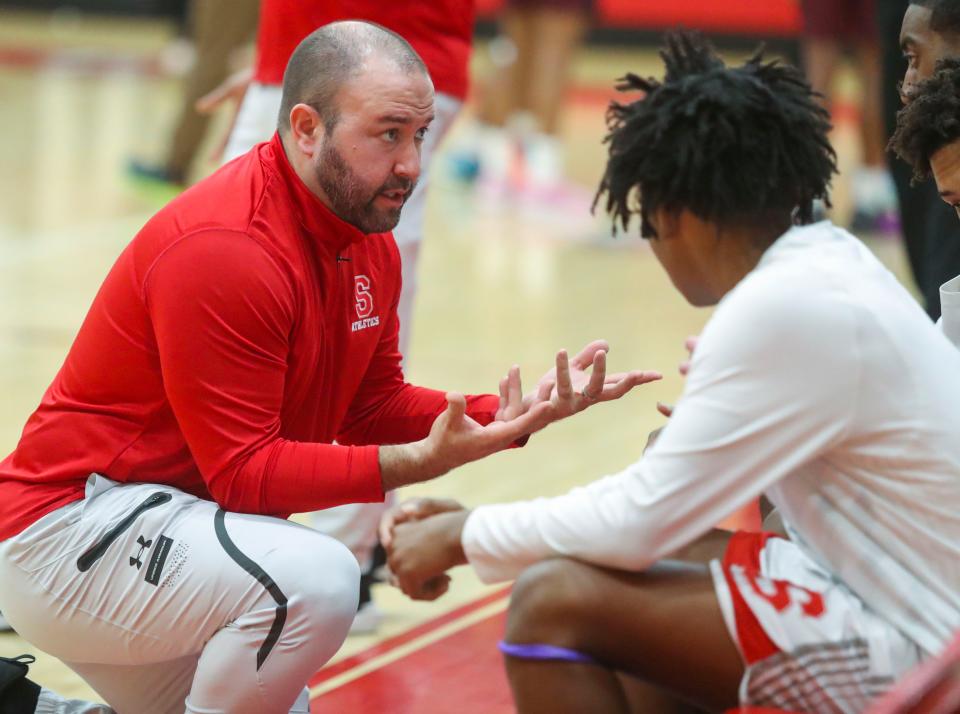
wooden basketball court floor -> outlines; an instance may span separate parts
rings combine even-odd
[[[663,371],[664,381],[641,388],[618,403],[600,406],[537,435],[526,448],[498,455],[406,493],[452,496],[469,505],[557,494],[623,467],[640,454],[648,433],[663,423],[654,403],[674,401],[683,386],[676,369],[685,336],[698,332],[710,313],[689,307],[673,289],[643,241],[635,235],[609,238],[609,223],[577,208],[541,209],[479,196],[446,178],[441,157],[430,201],[408,373],[414,383],[469,392],[492,391],[511,364],[518,363],[530,385],[547,368],[557,348],[575,349],[598,336],[611,341],[610,369],[643,368]],[[162,23],[0,12],[0,395],[0,452],[13,450],[24,422],[59,367],[100,282],[118,254],[148,217],[171,196],[129,181],[123,170],[129,157],[160,157],[177,109],[178,80],[157,71],[155,56],[171,35]],[[501,633],[508,590],[482,586],[469,569],[460,568],[449,594],[434,604],[413,603],[386,585],[375,590],[375,598],[387,616],[377,635],[350,637],[332,662],[311,681],[315,712],[512,712],[495,644]],[[571,177],[592,191],[602,170],[603,113],[614,79],[627,70],[651,74],[660,71],[653,47],[583,50],[577,61],[562,133]],[[0,655],[38,654],[33,674],[40,683],[69,696],[96,698],[78,676],[12,634],[0,635]],[[841,84],[850,101],[841,105],[835,138],[844,168],[856,163],[855,82],[846,77]],[[875,241],[870,243],[901,276],[905,265],[897,242]],[[849,211],[843,178],[837,181],[836,214],[842,219]],[[485,73],[482,52],[476,53],[477,77]],[[222,115],[210,135],[225,130]]]

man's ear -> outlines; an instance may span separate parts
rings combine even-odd
[[[290,133],[294,143],[303,154],[312,158],[319,150],[325,134],[324,126],[318,111],[308,104],[298,103],[291,108],[289,117]]]

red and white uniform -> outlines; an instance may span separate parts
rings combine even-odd
[[[782,515],[791,540],[733,542],[724,563],[713,566],[716,591],[731,631],[751,667],[741,693],[747,703],[807,711],[862,711],[865,697],[879,692],[920,658],[941,650],[960,625],[960,353],[928,320],[915,301],[860,241],[827,222],[790,229],[767,250],[754,270],[722,299],[700,337],[681,400],[653,448],[621,472],[556,498],[476,508],[465,525],[462,546],[483,581],[510,579],[541,558],[564,555],[611,567],[639,571],[697,538],[731,513],[764,492]],[[815,668],[804,669],[813,647]],[[759,678],[759,667],[778,680]]]
[[[442,392],[410,386],[401,374],[396,309],[400,288],[398,251],[389,234],[366,235],[337,218],[299,181],[277,136],[174,200],[147,223],[121,255],[105,280],[58,375],[28,422],[17,448],[0,466],[0,608],[25,638],[65,661],[120,711],[195,712],[306,711],[303,683],[337,650],[356,612],[359,571],[356,560],[344,546],[301,526],[271,517],[350,502],[382,500],[377,445],[422,439],[446,403]],[[468,411],[480,424],[492,421],[499,398],[489,395],[468,398]]]

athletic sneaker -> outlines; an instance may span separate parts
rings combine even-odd
[[[34,714],[41,689],[39,685],[33,682],[26,677],[30,666],[36,659],[30,655],[22,655],[15,658],[8,658],[0,657],[0,714]]]

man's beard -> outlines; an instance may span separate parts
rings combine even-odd
[[[334,213],[344,221],[353,225],[366,234],[379,233],[391,231],[400,220],[402,206],[394,208],[377,208],[374,202],[378,195],[386,191],[399,190],[407,191],[403,203],[408,199],[417,181],[392,176],[382,185],[373,190],[363,183],[330,141],[326,141],[322,148],[316,170],[316,176],[320,186],[329,200]]]

